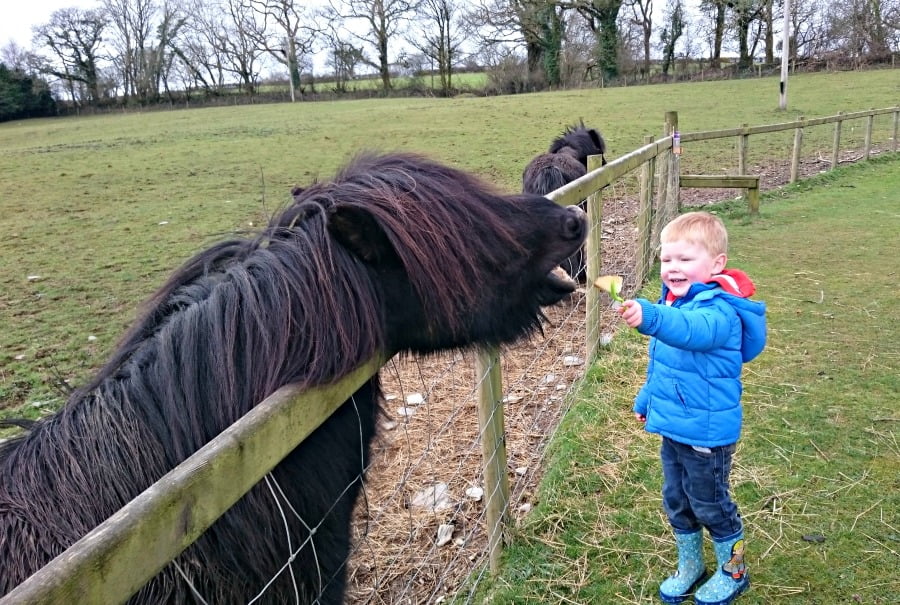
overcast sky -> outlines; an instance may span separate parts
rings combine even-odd
[[[5,46],[11,38],[22,47],[30,47],[33,26],[43,24],[49,21],[51,15],[55,10],[72,7],[91,8],[101,5],[98,0],[3,0],[3,7],[0,11],[0,46]]]
[[[5,46],[11,39],[24,48],[28,48],[31,44],[33,26],[40,25],[48,22],[52,13],[56,10],[63,8],[77,7],[82,8],[93,8],[101,6],[100,0],[2,0],[3,6],[0,16],[0,47]],[[654,21],[660,20],[665,4],[665,0],[654,3]],[[690,10],[699,3],[699,0],[686,0],[683,4]]]

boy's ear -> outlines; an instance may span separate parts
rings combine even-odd
[[[724,269],[727,263],[727,254],[721,253],[714,258],[714,263],[712,269],[712,273],[715,274],[721,273]]]
[[[396,254],[387,236],[380,226],[368,212],[357,208],[338,206],[329,211],[328,229],[331,235],[342,245],[365,262],[372,265],[381,265],[392,259],[396,259]]]

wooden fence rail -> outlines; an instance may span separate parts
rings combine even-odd
[[[290,386],[280,389],[74,545],[3,598],[0,605],[93,603],[104,604],[123,602],[161,570],[325,420],[390,358],[387,354],[370,360],[338,383],[302,392]],[[594,163],[586,175],[547,195],[561,205],[573,205],[587,199],[589,219],[595,226],[599,224],[602,189],[635,170],[640,170],[640,204],[636,220],[640,238],[632,282],[635,289],[643,283],[654,260],[660,226],[679,210],[679,160],[671,148],[678,126],[677,113],[668,112],[662,138],[646,137],[643,146],[598,168]],[[502,386],[498,351],[485,351],[479,354],[478,371],[482,399],[479,414],[485,462],[485,487],[491,571],[498,569],[509,499],[503,443]],[[893,114],[892,152],[897,152],[900,106],[783,123],[703,132],[680,132],[680,142],[696,142],[728,137],[739,137],[739,162],[745,158],[750,135],[795,129],[791,180],[796,178],[803,128],[833,123],[835,129],[832,165],[837,165],[841,126],[845,120],[867,119],[864,157],[868,158],[871,142],[872,123],[876,116]],[[588,287],[587,365],[599,350],[599,318],[597,293]],[[590,281],[599,273],[601,253],[599,231],[588,242],[588,274]]]
[[[309,435],[383,365],[386,359],[378,357],[371,360],[337,383],[305,391],[289,386],[281,388],[104,522],[0,600],[1,604],[66,605],[103,605],[124,602],[203,533],[217,519]]]

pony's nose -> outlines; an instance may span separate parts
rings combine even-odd
[[[576,205],[566,208],[567,212],[563,219],[562,230],[562,236],[566,239],[574,240],[585,237],[587,232],[587,220],[586,213]]]

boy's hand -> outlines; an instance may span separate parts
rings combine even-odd
[[[629,299],[624,302],[618,310],[620,315],[629,327],[636,328],[642,323],[642,306],[634,300]]]
[[[646,423],[646,416],[642,414],[635,412],[634,414],[636,419],[640,422],[645,423]]]

